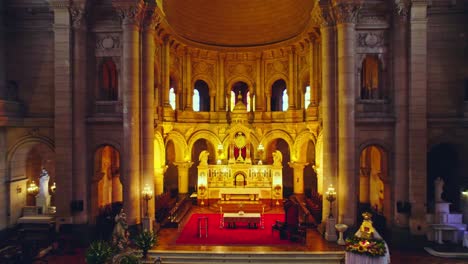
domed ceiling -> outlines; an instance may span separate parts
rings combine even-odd
[[[310,19],[310,13],[316,1],[310,0],[289,0],[285,1],[275,0],[163,0],[163,9],[169,23],[175,32],[185,38],[192,41],[211,45],[226,46],[252,46],[270,44],[290,39],[303,31]]]

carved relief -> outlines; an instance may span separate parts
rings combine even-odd
[[[86,10],[82,7],[74,6],[70,8],[70,12],[72,21],[72,24],[73,28],[79,28],[83,25],[84,27],[86,23]]]
[[[97,57],[99,57],[120,56],[121,45],[120,34],[118,33],[98,33],[100,34],[96,34],[95,55]]]
[[[160,14],[156,12],[152,12],[151,14],[147,16],[143,23],[145,28],[148,29],[154,29],[160,24],[162,19],[161,15],[158,15]]]
[[[255,68],[252,65],[243,63],[238,63],[236,64],[232,64],[227,66],[227,70],[228,76],[239,75],[248,76],[252,78],[254,73],[253,69]]]
[[[134,25],[139,26],[141,22],[144,12],[144,2],[140,0],[136,5],[122,4],[117,1],[114,5],[117,14],[121,20],[123,25]]]
[[[324,27],[333,25],[334,24],[334,20],[333,15],[329,7],[325,5],[321,6],[321,5],[316,4],[314,8],[311,13],[311,18],[314,24],[319,25]]]
[[[210,63],[206,63],[205,61],[201,61],[199,62],[194,62],[192,66],[192,71],[194,75],[201,74],[209,75],[210,76],[214,76],[214,65]]]
[[[333,7],[333,13],[337,23],[339,24],[344,23],[356,23],[357,19],[357,16],[362,6],[362,1],[358,0],[353,0],[355,1],[345,2],[340,2],[336,3]]]
[[[384,44],[384,36],[383,31],[379,31],[381,32],[362,32],[358,33],[358,39],[357,37],[358,45],[358,46],[363,47],[367,47],[371,48],[378,47],[382,47]]]
[[[275,74],[276,73],[286,74],[287,76],[289,69],[289,65],[288,61],[284,60],[276,60],[276,61],[268,63],[267,62],[266,69],[266,76],[271,76]]]

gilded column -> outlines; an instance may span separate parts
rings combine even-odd
[[[316,99],[314,96],[314,91],[318,88],[314,86],[314,79],[318,77],[315,74],[315,69],[317,65],[315,63],[314,54],[316,49],[315,38],[311,38],[309,46],[309,55],[308,53],[309,61],[309,80],[310,94],[309,96],[310,102],[309,106],[303,106],[309,108],[310,108],[314,105],[316,105]]]
[[[189,173],[189,169],[193,164],[193,162],[174,162],[174,165],[176,165],[178,170],[178,187],[179,195],[183,195],[188,194]]]
[[[122,87],[123,101],[123,175],[123,181],[124,211],[126,212],[129,225],[134,225],[140,222],[140,146],[140,91],[139,87],[140,83],[139,77],[140,47],[140,36],[139,31],[144,5],[143,1],[114,1],[113,3],[118,13],[122,20],[122,42],[123,46],[122,59],[122,77],[123,83]]]
[[[57,190],[56,191],[56,197],[60,197],[60,199],[56,199],[57,215],[61,222],[71,221],[71,209],[70,205],[73,198],[73,112],[72,106],[73,104],[73,95],[72,62],[72,43],[71,16],[69,10],[69,1],[52,1],[51,5],[54,11],[54,22],[53,26],[54,34],[54,76],[55,98],[54,120],[55,148],[55,163],[56,161],[55,173],[60,177],[56,177]]]
[[[87,156],[86,117],[87,111],[86,107],[87,75],[87,59],[87,38],[86,11],[84,6],[74,6],[70,8],[72,20],[73,34],[73,125],[73,153],[81,153],[78,155],[73,155],[73,200],[79,200],[83,201],[83,207],[87,209],[87,162],[86,164]],[[88,222],[86,210],[79,212],[74,212],[74,223],[80,224],[84,224]]]
[[[427,159],[427,96],[427,1],[417,0],[412,0],[411,13],[409,32],[409,71],[410,75],[409,79],[408,124],[409,137],[408,142],[409,150],[408,154],[409,158],[409,198],[411,205],[410,230],[412,234],[423,234],[424,230],[426,207],[426,191]]]
[[[361,6],[361,0],[353,0],[351,1],[334,1],[333,7],[337,25],[337,38],[338,84],[338,179],[338,183],[337,198],[339,222],[347,224],[351,226],[355,224],[356,218],[356,208],[357,202],[356,195],[355,164],[355,118],[354,114],[355,104],[355,49],[356,37],[355,26],[358,12]]]
[[[289,58],[289,80],[287,89],[288,99],[288,110],[295,110],[296,108],[296,95],[295,97],[296,91],[296,73],[297,69],[295,61],[296,61],[296,51],[295,47],[291,47],[291,49],[288,54]]]
[[[146,19],[144,25],[142,39],[142,90],[143,96],[141,96],[142,108],[142,119],[141,117],[142,131],[141,149],[142,157],[142,177],[141,188],[143,189],[146,184],[155,190],[154,177],[154,110],[155,108],[154,97],[155,75],[154,77],[155,67],[155,29],[160,22],[160,17],[156,12],[152,12]],[[155,212],[155,202],[148,202],[148,214],[151,219]]]
[[[303,171],[304,173],[304,167],[308,165],[308,163],[300,162],[289,162],[289,166],[294,169],[293,170],[294,180],[293,187],[293,193],[299,196],[302,197],[304,196],[304,176]]]
[[[395,6],[393,38],[393,47],[394,65],[393,69],[394,75],[395,103],[395,136],[394,134],[395,142],[395,202],[409,202],[408,175],[408,98],[408,62],[407,58],[408,56],[407,47],[408,41],[407,37],[408,29],[408,17],[409,7],[402,1]],[[397,208],[395,205],[394,210],[395,219],[394,220],[395,225],[403,227],[408,227],[408,213],[397,213]]]
[[[335,41],[334,22],[332,18],[331,11],[328,5],[320,6],[317,5],[313,12],[313,16],[316,22],[320,24],[321,39],[322,83],[322,99],[321,103],[322,119],[323,129],[322,127],[323,141],[323,162],[322,166],[323,180],[323,185],[325,191],[331,183],[336,186],[337,170],[337,159],[336,114],[335,110],[336,106],[335,99],[335,72],[336,68],[335,61]],[[322,222],[328,221],[329,209],[329,203],[324,198],[323,205]],[[328,240],[336,240],[336,234],[331,233],[329,238],[325,238]],[[333,214],[336,215],[336,207],[335,205]]]

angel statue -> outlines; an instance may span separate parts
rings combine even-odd
[[[210,153],[206,150],[204,150],[200,153],[199,158],[199,162],[200,160],[199,166],[208,166],[208,157]]]
[[[275,150],[272,155],[273,155],[273,166],[282,166],[282,154],[279,150]]]

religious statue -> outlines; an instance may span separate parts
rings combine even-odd
[[[442,198],[443,188],[444,184],[444,180],[442,178],[438,177],[434,182],[435,192],[435,202],[444,202],[444,200]]]
[[[275,150],[272,155],[273,155],[273,166],[282,166],[282,154],[279,150]]]
[[[113,244],[119,248],[119,250],[124,250],[128,244],[128,236],[129,238],[128,230],[128,226],[126,216],[122,208],[119,213],[115,216],[115,225],[112,234],[112,238]]]
[[[48,197],[49,195],[49,181],[50,177],[46,169],[43,167],[40,174],[39,184],[40,182],[39,189],[39,196]]]
[[[206,150],[204,150],[200,153],[199,157],[199,161],[200,161],[199,165],[202,166],[208,166],[208,157],[210,153]]]

